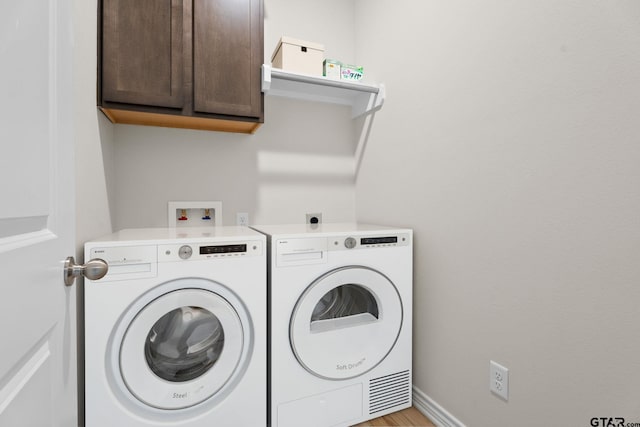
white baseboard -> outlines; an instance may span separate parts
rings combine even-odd
[[[414,386],[413,389],[413,406],[426,416],[435,424],[439,427],[466,427],[463,423],[456,418],[447,411],[418,388]]]

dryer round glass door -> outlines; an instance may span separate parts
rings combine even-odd
[[[243,353],[244,335],[242,322],[233,306],[222,296],[204,289],[178,289],[157,297],[143,307],[130,323],[123,337],[120,352],[120,371],[125,384],[129,391],[147,405],[162,409],[177,409],[193,406],[209,398],[221,389],[236,372]]]
[[[397,340],[402,326],[403,314],[402,301],[396,288],[390,280],[381,273],[366,267],[354,266],[333,270],[315,280],[300,297],[292,314],[289,333],[292,348],[300,364],[312,374],[325,379],[344,379],[359,376],[377,366],[389,353]]]

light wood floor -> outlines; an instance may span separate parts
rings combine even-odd
[[[407,409],[362,423],[358,424],[353,427],[436,427],[433,423],[414,407],[412,407]]]

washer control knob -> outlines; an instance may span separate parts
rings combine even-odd
[[[356,239],[352,237],[349,237],[345,239],[344,244],[346,248],[351,249],[355,247],[356,245]]]
[[[191,247],[187,245],[184,245],[179,248],[179,257],[182,259],[189,259],[192,255],[193,251]]]

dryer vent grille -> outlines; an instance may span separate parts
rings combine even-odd
[[[400,372],[369,380],[369,414],[371,415],[397,406],[404,405],[411,402],[411,379],[410,370]]]

